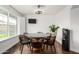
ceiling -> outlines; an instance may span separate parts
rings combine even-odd
[[[37,5],[10,5],[19,12],[24,15],[31,15],[36,14],[33,12],[37,9]],[[67,6],[65,5],[41,5],[41,8],[40,8],[43,12],[43,14],[48,15],[55,15],[57,13],[65,7]]]

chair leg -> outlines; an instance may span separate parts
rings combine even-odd
[[[21,45],[19,45],[19,50],[21,50]]]
[[[27,44],[27,47],[31,46],[29,45],[31,44]]]
[[[22,45],[21,54],[22,54],[24,46],[25,45]]]
[[[30,47],[30,52],[31,50],[31,45]]]
[[[33,46],[31,52],[32,54],[33,52]]]
[[[30,44],[28,44],[28,47],[30,47]]]
[[[40,53],[42,53],[42,48],[40,48]]]
[[[54,47],[55,54],[56,53],[56,49],[54,45],[53,47]]]
[[[29,44],[30,50],[32,54],[33,52],[33,47],[32,49],[31,44]]]
[[[45,45],[43,45],[42,48],[42,50],[45,50]]]
[[[52,53],[52,46],[50,46],[51,50]]]
[[[46,50],[48,50],[48,45],[46,45]]]
[[[22,46],[19,42],[19,50],[21,50],[21,46]]]
[[[33,52],[33,47],[30,46],[30,50],[32,54]]]

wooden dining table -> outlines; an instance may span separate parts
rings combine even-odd
[[[47,33],[28,33],[23,35],[27,36],[31,41],[38,42],[41,38],[42,40],[43,41],[47,40],[47,37],[50,36],[50,33],[46,34]]]
[[[42,41],[43,44],[45,42],[45,39],[47,41],[47,37],[50,36],[50,33],[27,33],[27,34],[23,34],[26,36],[30,39],[32,40],[31,43],[32,43],[32,41],[34,42],[39,42],[39,39],[44,39]],[[40,50],[38,48],[35,48],[36,50]],[[31,50],[31,47],[32,45],[30,45],[30,50]],[[44,49],[44,47],[41,48]],[[35,39],[35,40],[34,39]],[[34,41],[33,40],[34,40]]]
[[[35,42],[39,42],[43,43],[46,37],[50,36],[50,34],[42,33],[28,33],[23,35],[27,36],[30,40],[31,38],[31,42],[30,49],[31,50],[32,43]],[[35,50],[39,50],[39,48],[35,48]],[[32,48],[34,49],[33,46]],[[41,40],[42,38],[42,42]]]
[[[24,35],[27,36],[29,38],[44,38],[48,36],[50,36],[50,34],[40,33],[29,33]]]

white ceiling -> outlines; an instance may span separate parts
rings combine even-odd
[[[16,10],[22,14],[27,15],[33,15],[35,10],[37,9],[37,5],[12,5],[12,7],[16,9]],[[43,10],[43,14],[48,15],[53,15],[57,13],[65,7],[67,6],[65,5],[41,5],[41,10]]]

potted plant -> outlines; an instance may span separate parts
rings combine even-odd
[[[51,34],[56,36],[58,28],[60,27],[55,25],[53,25],[53,24],[49,26],[50,30],[50,31],[53,33]]]

